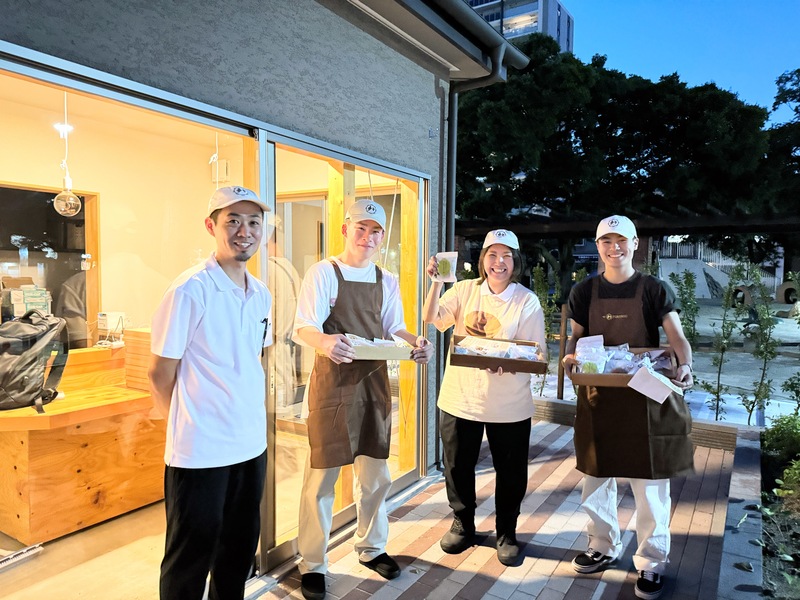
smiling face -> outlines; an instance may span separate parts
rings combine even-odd
[[[263,213],[260,207],[253,202],[241,201],[219,210],[216,214],[216,221],[211,217],[206,218],[205,224],[208,232],[216,238],[216,250],[215,255],[219,264],[232,261],[245,262],[255,254],[259,247],[263,236]]]
[[[613,233],[609,233],[597,239],[596,244],[600,258],[608,270],[628,271],[633,269],[632,264],[633,256],[635,251],[638,247],[638,238],[629,239],[619,234]]]
[[[483,249],[480,261],[480,268],[481,276],[486,279],[489,286],[493,293],[500,293],[505,290],[509,283],[516,278],[519,268],[516,268],[515,253],[511,248],[502,244],[495,244]]]
[[[359,267],[365,266],[377,251],[384,237],[384,230],[377,221],[368,220],[353,222],[348,220],[342,226],[342,232],[345,237],[345,249],[341,256],[342,261],[346,264]]]

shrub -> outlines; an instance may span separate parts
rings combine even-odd
[[[795,415],[800,414],[800,373],[796,373],[790,377],[782,384],[781,388],[784,392],[789,393],[791,398],[796,404],[794,412]]]
[[[682,274],[674,273],[669,274],[669,278],[676,290],[676,295],[681,307],[681,319],[687,339],[693,348],[696,348],[697,338],[696,324],[699,311],[699,306],[696,299],[696,277],[690,270],[684,270]]]
[[[800,454],[800,415],[785,415],[774,419],[769,427],[761,433],[762,455],[762,484],[764,489],[771,490],[775,486],[775,482]]]
[[[777,495],[783,500],[784,507],[792,511],[796,512],[800,511],[800,460],[793,460],[787,468],[783,472],[783,479],[775,482],[779,484],[777,491]]]
[[[795,459],[800,452],[800,416],[796,415],[785,415],[775,418],[772,422],[769,427],[764,430],[762,434],[762,450],[775,455],[781,458],[782,468],[788,466],[789,462]]]

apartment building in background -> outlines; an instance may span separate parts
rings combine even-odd
[[[558,42],[562,50],[572,52],[573,48],[574,28],[574,18],[559,0],[465,0],[473,9],[507,39],[510,39],[539,32],[548,34]]]

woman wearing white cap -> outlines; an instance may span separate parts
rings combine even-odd
[[[474,538],[476,501],[475,470],[483,437],[486,431],[496,473],[496,526],[498,559],[505,565],[517,565],[519,554],[516,537],[516,525],[521,503],[526,493],[529,440],[534,409],[530,384],[530,374],[495,372],[447,364],[437,404],[441,412],[440,427],[444,453],[446,487],[449,503],[454,512],[454,522],[441,541],[441,548],[448,553],[457,554],[471,546]],[[433,281],[424,305],[424,319],[442,331],[454,326],[454,334],[534,341],[546,352],[544,318],[540,301],[533,292],[518,283],[522,268],[518,238],[511,231],[500,229],[488,232],[478,262],[479,279],[458,282],[440,297],[443,283]],[[427,271],[432,278],[438,273],[436,257],[431,257]]]

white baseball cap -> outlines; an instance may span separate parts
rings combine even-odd
[[[351,205],[346,214],[346,219],[355,222],[360,222],[370,220],[377,222],[385,231],[386,227],[386,215],[382,206],[374,201],[368,200],[358,200]]]
[[[484,241],[482,248],[486,248],[494,244],[501,244],[513,249],[519,250],[520,246],[517,236],[511,231],[503,229],[499,229],[488,232]]]
[[[615,233],[624,237],[630,240],[637,238],[637,234],[635,225],[628,217],[617,215],[613,215],[602,220],[598,225],[596,232],[596,240],[605,235]]]
[[[217,189],[209,200],[208,207],[208,214],[209,216],[215,211],[229,206],[242,201],[248,201],[258,205],[264,213],[270,211],[269,206],[260,200],[257,194],[253,191],[247,188],[239,186],[228,186]]]

